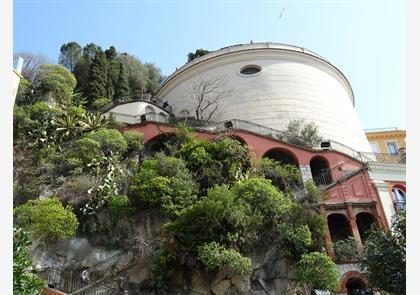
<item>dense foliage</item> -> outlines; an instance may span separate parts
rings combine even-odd
[[[377,287],[388,293],[397,295],[406,293],[406,215],[405,210],[398,212],[394,218],[392,225],[392,231],[387,232],[377,229],[371,231],[365,243],[365,247],[361,266],[370,282],[373,286]]]
[[[334,291],[338,285],[339,278],[339,274],[333,261],[327,254],[323,253],[315,252],[307,254],[303,254],[301,260],[297,263],[296,270],[296,279],[301,282],[309,284],[316,289],[326,289],[332,291]]]
[[[187,58],[188,56],[188,62],[190,62],[196,58],[203,56],[209,53],[210,51],[203,49],[195,49],[197,50],[193,53],[194,52],[189,52]]]
[[[75,214],[72,211],[70,207],[63,207],[59,199],[57,198],[48,198],[46,199],[31,200],[15,209],[14,214],[16,219],[16,223],[33,234],[33,235],[44,239],[51,240],[63,239],[74,236],[76,233],[77,228],[79,224]]]
[[[192,176],[186,167],[185,162],[181,159],[166,156],[162,153],[157,153],[154,159],[144,161],[141,166],[138,174],[134,177],[130,191],[141,200],[153,207],[160,207],[163,213],[172,216],[176,214],[180,210],[193,204],[197,198],[198,187]]]
[[[31,261],[28,257],[28,248],[31,244],[31,243],[26,233],[21,228],[15,227],[13,229],[13,295],[36,295],[44,293],[42,289],[45,283],[35,275],[30,272],[31,265]]]

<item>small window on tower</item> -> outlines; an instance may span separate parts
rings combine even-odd
[[[241,74],[244,75],[252,75],[256,74],[261,71],[261,67],[256,65],[246,65],[248,66],[244,66],[240,71]]]

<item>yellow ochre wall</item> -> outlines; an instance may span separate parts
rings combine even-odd
[[[406,131],[404,130],[397,130],[393,129],[395,130],[379,131],[370,131],[366,132],[366,136],[370,144],[371,143],[375,143],[378,145],[380,153],[389,153],[387,148],[386,146],[386,142],[394,141],[397,145],[397,149],[405,148],[406,146],[405,138],[406,136]]]

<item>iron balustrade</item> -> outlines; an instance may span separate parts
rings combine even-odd
[[[360,171],[365,165],[364,163],[360,162],[356,162],[352,159],[342,163],[315,176],[307,181],[312,181],[318,186],[327,186],[332,184],[340,180],[351,176]]]
[[[395,155],[384,153],[377,153],[361,152],[362,160],[365,162],[373,161],[382,163],[399,164],[404,164],[406,163],[406,159],[405,155],[398,155],[400,154]]]

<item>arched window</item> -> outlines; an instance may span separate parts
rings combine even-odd
[[[266,152],[263,156],[264,157],[280,162],[283,164],[290,164],[299,167],[299,163],[295,155],[291,152],[285,149],[278,148],[274,148]]]
[[[312,177],[314,182],[317,186],[322,185],[327,185],[332,183],[332,179],[330,171],[328,162],[325,158],[316,156],[310,160],[310,166]]]
[[[151,113],[155,113],[155,109],[154,108],[150,106],[146,106],[145,111],[146,114]]]
[[[358,229],[362,242],[363,243],[364,243],[368,235],[369,230],[373,228],[377,223],[376,219],[372,214],[365,212],[363,212],[356,215],[356,221]]]
[[[328,221],[328,227],[332,241],[336,242],[340,240],[344,240],[352,236],[351,228],[349,223],[345,215],[338,213],[334,213],[329,215],[327,219]]]
[[[404,190],[397,186],[394,186],[392,190],[394,199],[394,207],[396,211],[401,210],[406,208],[406,194]]]

